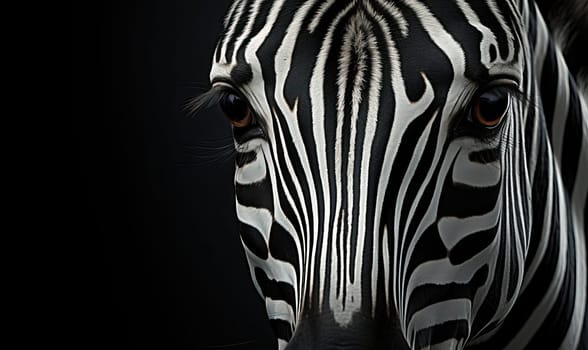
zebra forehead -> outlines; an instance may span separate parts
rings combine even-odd
[[[322,0],[283,0],[279,1],[257,0],[236,0],[231,5],[225,17],[224,24],[224,30],[221,35],[222,40],[232,40],[243,39],[247,36],[258,34],[270,25],[274,29],[286,30],[295,17],[304,22],[308,31],[313,32],[322,23],[331,24],[341,12],[345,12],[350,16],[359,13],[366,13],[371,20],[395,21],[396,25],[388,29],[406,34],[407,26],[406,16],[410,12],[420,19],[426,22],[430,17],[447,18],[453,17],[459,21],[464,21],[463,14],[475,14],[478,20],[489,26],[496,26],[496,19],[487,20],[487,15],[504,17],[510,20],[519,18],[518,5],[513,0],[499,1],[490,0],[471,2],[467,2],[463,0],[446,0],[422,1],[422,6],[413,6],[417,1],[379,0],[354,0],[350,1]],[[471,17],[466,19],[472,21]]]
[[[334,1],[323,1],[311,0],[281,1],[250,0],[246,1],[235,1],[230,8],[226,17],[224,30],[220,37],[215,55],[215,64],[229,68],[224,75],[231,78],[238,86],[251,80],[251,68],[247,65],[250,54],[267,59],[274,56],[283,45],[295,45],[299,56],[307,55],[306,63],[312,64],[319,55],[326,55],[329,51],[319,50],[329,44],[332,50],[339,50],[346,45],[351,53],[350,64],[360,65],[367,49],[381,44],[381,48],[389,46],[382,42],[388,40],[401,43],[397,49],[410,52],[411,61],[425,62],[437,58],[427,53],[432,49],[425,43],[431,39],[429,31],[443,29],[458,42],[462,50],[468,52],[469,74],[473,80],[483,80],[486,73],[484,67],[476,67],[472,64],[481,63],[487,67],[489,62],[497,57],[512,60],[513,47],[517,47],[515,27],[519,25],[516,5],[509,1],[497,2],[489,1],[469,2],[458,0],[416,2],[376,0]],[[296,42],[284,40],[290,35]],[[368,38],[374,39],[370,45]],[[299,33],[292,37],[291,32]],[[334,63],[333,58],[328,59]]]

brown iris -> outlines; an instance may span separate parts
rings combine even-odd
[[[237,95],[232,93],[228,93],[223,96],[219,102],[219,104],[224,114],[229,120],[234,127],[242,128],[250,125],[253,120],[253,114],[247,102],[243,99]]]
[[[509,105],[509,97],[508,93],[503,91],[500,89],[494,89],[490,90],[487,90],[476,97],[473,102],[473,110],[472,121],[477,123],[486,128],[493,128],[498,126],[508,111]]]

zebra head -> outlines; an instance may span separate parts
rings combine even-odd
[[[539,268],[536,260],[541,245],[531,237],[551,232],[543,224],[544,215],[571,207],[569,198],[557,194],[563,182],[554,152],[560,152],[564,144],[551,146],[548,118],[542,110],[539,80],[543,66],[563,65],[534,4],[526,1],[479,1],[301,0],[295,1],[237,0],[231,5],[213,59],[211,78],[213,88],[196,102],[200,105],[217,101],[233,126],[236,155],[236,203],[242,239],[254,285],[264,300],[280,349],[460,348],[485,341],[500,331],[509,314]],[[586,110],[570,79],[559,80],[580,107],[578,116]],[[585,140],[576,154],[574,173],[586,164]],[[553,61],[537,59],[536,51],[555,55]],[[570,215],[568,228],[570,232],[580,222]],[[576,289],[585,288],[585,277],[575,282]]]

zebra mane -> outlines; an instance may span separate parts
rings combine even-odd
[[[588,98],[588,55],[585,49],[588,45],[588,1],[584,0],[562,0],[558,1],[544,0],[536,0],[537,5],[545,18],[555,41],[560,47],[564,56],[569,69],[581,90],[585,98]]]

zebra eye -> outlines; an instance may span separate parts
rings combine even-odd
[[[250,125],[253,119],[253,114],[247,102],[240,97],[236,95],[231,93],[227,93],[220,99],[219,104],[224,114],[229,120],[234,127],[242,128]]]
[[[510,103],[510,95],[505,89],[495,88],[483,92],[474,98],[472,109],[471,121],[489,129],[497,127],[503,119],[509,109]]]

